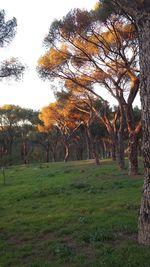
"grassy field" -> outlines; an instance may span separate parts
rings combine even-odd
[[[78,161],[80,162],[57,163],[12,167],[6,170],[6,185],[3,184],[2,172],[0,175],[0,267],[22,267],[26,266],[31,267],[150,267],[150,249],[143,246],[139,246],[137,242],[137,231],[138,215],[143,182],[142,175],[134,177],[128,177],[126,170],[123,172],[118,171],[116,165],[108,161],[104,161],[101,166],[95,166],[91,161]]]

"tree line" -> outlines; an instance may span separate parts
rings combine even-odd
[[[113,161],[116,161],[116,156],[112,142],[104,124],[99,119],[97,116],[92,114],[88,105],[81,105],[77,110],[70,103],[70,98],[67,104],[65,94],[65,104],[64,101],[64,91],[61,95],[57,96],[57,101],[44,108],[39,112],[13,105],[5,105],[0,108],[0,164],[2,168],[14,164],[26,164],[36,162],[51,162],[73,160],[85,160],[94,158],[96,164],[99,166],[101,159],[112,158]],[[116,130],[119,126],[119,118],[118,111],[116,107],[113,109],[109,107],[104,112],[111,121],[112,119]],[[96,111],[102,108],[100,101],[93,99],[93,104]],[[135,106],[134,111],[137,123],[140,119],[140,109]],[[124,137],[126,155],[128,152],[128,137],[126,133]],[[141,136],[139,136],[139,143],[141,143]],[[139,150],[140,156],[142,152]]]

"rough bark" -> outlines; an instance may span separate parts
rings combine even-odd
[[[117,142],[115,141],[118,141],[114,138],[112,138],[112,160],[115,161],[116,161],[116,153],[117,155],[116,146]]]
[[[131,131],[129,134],[129,142],[128,153],[129,169],[129,175],[134,175],[138,174],[138,136],[135,131]]]
[[[120,170],[123,170],[125,167],[125,163],[124,148],[124,143],[123,132],[122,130],[118,132],[118,159],[117,159]]]
[[[141,80],[141,87],[140,91],[142,110],[142,118],[143,138],[143,147],[144,167],[145,173],[144,186],[143,195],[141,203],[140,215],[139,220],[139,233],[138,237],[139,243],[146,245],[150,245],[150,5],[149,8],[143,12],[143,16],[141,19],[141,13],[136,17],[137,21],[136,21],[139,33],[140,53],[140,58]]]

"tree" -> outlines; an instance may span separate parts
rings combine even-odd
[[[69,149],[70,143],[75,132],[80,126],[82,123],[82,122],[76,113],[72,112],[68,107],[68,106],[63,107],[62,103],[57,101],[53,103],[52,103],[48,106],[43,108],[39,116],[40,120],[43,122],[45,129],[49,129],[53,127],[57,127],[61,135],[62,144],[63,144],[65,152],[64,159],[64,161],[67,161],[69,156]]]
[[[14,105],[5,105],[0,108],[0,127],[2,132],[6,134],[4,136],[5,140],[5,144],[7,144],[7,155],[9,155],[9,161],[11,164],[12,148],[13,142],[16,134],[18,122],[18,116],[20,109],[21,108]]]
[[[135,126],[132,105],[139,88],[139,81],[137,63],[138,48],[135,29],[131,22],[124,19],[123,16],[115,16],[106,23],[101,23],[98,17],[90,13],[78,9],[68,13],[62,20],[53,22],[48,35],[45,40],[50,46],[50,50],[38,61],[40,66],[39,71],[43,77],[47,77],[52,79],[57,78],[65,80],[65,84],[70,81],[76,84],[74,86],[80,86],[91,93],[95,95],[94,84],[104,86],[112,96],[116,98],[118,102],[120,111],[120,127],[117,133],[114,133],[113,128],[109,123],[105,124],[112,138],[112,143],[116,146],[117,156],[120,168],[124,168],[123,133],[126,119],[128,127],[130,141],[129,142],[129,175],[138,173],[137,148],[137,137],[141,128],[141,124]],[[101,95],[102,88],[99,86],[99,95]],[[103,101],[105,109],[106,101]]]
[[[39,113],[30,109],[20,108],[18,115],[18,136],[20,137],[21,141],[21,157],[24,164],[27,164],[30,153],[32,149],[30,148],[31,138],[34,131],[35,133],[37,126],[37,125],[39,122],[38,115]]]
[[[85,135],[88,151],[88,158],[90,158],[90,154],[95,160],[96,165],[100,164],[99,160],[99,156],[97,152],[96,145],[96,143],[92,134],[91,127],[92,124],[95,120],[95,112],[93,112],[93,105],[95,104],[95,100],[92,94],[89,93],[84,91],[84,88],[75,86],[75,84],[71,82],[70,82],[66,84],[67,88],[66,87],[67,91],[62,90],[64,91],[59,92],[56,94],[59,100],[59,101],[63,102],[63,105],[68,106],[68,107],[71,112],[72,113],[76,114],[76,117],[81,121],[84,126],[85,130]]]
[[[38,127],[38,131],[39,133],[37,137],[36,135],[36,142],[40,144],[44,149],[46,153],[46,162],[49,162],[50,160],[50,151],[51,153],[52,161],[55,162],[56,160],[56,153],[58,142],[60,138],[60,133],[58,128],[54,125],[49,123],[50,124],[46,125],[44,123],[43,116],[40,115],[39,117],[41,118],[41,122],[43,122],[43,124],[39,124]]]
[[[14,37],[16,33],[16,31],[17,23],[16,18],[12,18],[11,20],[5,21],[5,12],[4,10],[0,10],[0,47],[4,47],[8,45],[12,40]],[[3,78],[8,78],[13,77],[11,78],[19,79],[23,73],[25,69],[25,68],[22,64],[17,58],[12,58],[8,60],[6,60],[0,63],[0,80],[5,79]]]
[[[127,16],[134,21],[138,33],[139,47],[140,69],[140,85],[141,107],[142,118],[143,138],[143,145],[144,167],[145,173],[143,194],[140,211],[139,222],[139,230],[138,237],[139,243],[146,245],[150,245],[150,129],[149,125],[150,119],[150,74],[149,76],[150,70],[150,0],[132,0],[134,1],[126,0],[103,0],[102,2],[106,11],[109,10],[109,13],[121,11],[125,16]]]
[[[14,18],[6,22],[5,19],[5,12],[4,10],[0,10],[0,47],[3,47],[7,45],[11,42],[14,37],[16,33],[16,29],[17,23],[16,18]]]

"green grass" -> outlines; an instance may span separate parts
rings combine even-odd
[[[150,266],[150,249],[137,244],[137,229],[138,215],[143,182],[142,174],[135,177],[128,177],[127,170],[122,172],[117,170],[116,165],[109,161],[104,161],[101,166],[96,166],[90,161],[78,161],[80,162],[57,163],[44,164],[12,167],[6,170],[6,185],[3,185],[3,177],[0,173],[0,267],[110,267],[146,267]]]

